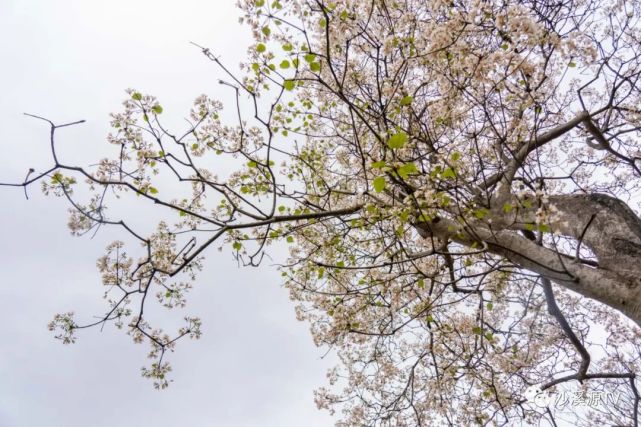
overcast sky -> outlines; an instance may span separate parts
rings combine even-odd
[[[188,313],[202,317],[204,335],[200,341],[183,341],[171,356],[174,383],[166,391],[158,392],[140,374],[147,347],[133,345],[129,337],[113,329],[82,331],[75,346],[63,346],[45,329],[55,312],[74,310],[79,318],[88,320],[105,309],[95,261],[115,234],[103,231],[94,238],[72,238],[66,228],[67,206],[63,201],[44,197],[34,186],[27,201],[21,191],[0,187],[0,426],[316,426],[332,425],[330,417],[314,408],[312,389],[325,384],[325,370],[332,364],[313,344],[306,325],[296,321],[293,308],[276,270],[268,265],[255,269],[239,269],[228,251],[209,251],[208,262],[191,295]],[[221,73],[187,42],[192,41],[208,46],[234,69],[250,44],[247,29],[239,26],[233,0],[184,1],[112,0],[105,2],[62,0],[0,0],[0,181],[20,181],[30,167],[42,171],[48,164],[47,125],[21,115],[26,112],[45,116],[58,123],[85,119],[88,123],[59,132],[59,142],[65,155],[87,160],[103,155],[110,112],[119,110],[126,88],[132,87],[159,97],[167,115],[185,116],[192,100],[202,92],[221,99],[227,96],[216,82]]]

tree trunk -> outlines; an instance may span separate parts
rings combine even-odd
[[[590,249],[597,259],[598,263],[587,263],[574,254],[565,254],[558,250],[543,246],[522,235],[519,230],[525,228],[525,224],[534,222],[536,208],[515,210],[511,212],[508,224],[501,227],[496,227],[497,221],[490,223],[477,221],[464,226],[452,220],[440,218],[418,224],[417,228],[423,237],[434,236],[452,241],[465,246],[470,246],[475,243],[484,245],[489,252],[503,256],[523,268],[548,278],[556,283],[582,295],[596,300],[615,308],[641,326],[641,221],[625,203],[618,199],[603,194],[567,195],[550,196],[549,203],[557,208],[561,220],[553,228],[563,235],[574,239],[581,245]],[[502,213],[503,219],[497,223],[506,224],[506,214]]]

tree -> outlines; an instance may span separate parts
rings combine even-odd
[[[240,73],[232,71],[205,47],[201,51],[227,76],[219,82],[235,93],[237,122],[225,125],[221,103],[202,95],[195,100],[187,128],[179,132],[164,126],[163,109],[155,97],[130,89],[123,111],[112,116],[114,156],[93,167],[74,166],[57,156],[56,138],[62,126],[50,121],[52,165],[47,171],[30,171],[23,183],[7,184],[25,188],[39,181],[45,193],[67,198],[71,206],[70,231],[79,236],[103,226],[119,227],[144,247],[135,260],[121,240],[111,244],[98,262],[109,310],[94,324],[79,324],[70,313],[56,315],[50,326],[65,343],[74,342],[77,329],[112,323],[140,342],[150,343],[151,366],[142,370],[159,389],[168,386],[166,353],[181,336],[200,337],[200,320],[192,317],[172,336],[151,325],[144,314],[154,298],[167,309],[182,305],[208,250],[224,241],[230,244],[236,258],[247,265],[259,265],[270,243],[289,243],[291,257],[280,266],[300,319],[309,321],[316,344],[336,350],[342,364],[328,374],[331,387],[316,391],[318,407],[341,411],[343,425],[454,425],[570,422],[574,425],[638,425],[639,401],[636,376],[641,364],[641,220],[628,203],[638,200],[641,120],[640,3],[603,0],[487,2],[241,0],[242,20],[251,26],[256,40]],[[106,205],[154,203],[168,215],[150,235],[140,233],[122,217],[109,215]],[[575,407],[539,404],[552,389],[560,396],[578,383],[583,396],[617,398]],[[239,167],[232,173],[214,174],[232,158]],[[538,400],[527,399],[535,385]]]

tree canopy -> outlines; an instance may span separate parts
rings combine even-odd
[[[279,267],[300,319],[309,322],[315,343],[338,353],[340,364],[328,373],[328,386],[316,391],[317,407],[335,412],[340,425],[396,426],[550,424],[565,420],[573,425],[638,425],[639,395],[635,379],[641,365],[641,221],[635,212],[640,187],[641,85],[641,3],[612,0],[508,1],[339,0],[239,0],[243,23],[251,27],[255,41],[239,71],[205,47],[198,46],[214,64],[237,102],[226,107],[205,95],[196,98],[185,129],[168,128],[163,119],[168,113],[154,96],[130,88],[122,110],[111,117],[113,157],[82,167],[58,156],[55,143],[61,128],[78,123],[56,124],[44,118],[51,130],[52,168],[29,172],[24,182],[3,185],[26,187],[39,182],[44,192],[70,201],[70,232],[80,236],[104,226],[123,230],[134,242],[113,241],[98,262],[108,308],[97,322],[83,324],[70,313],[57,314],[49,326],[64,343],[74,343],[79,329],[111,323],[150,347],[151,364],[142,371],[159,388],[167,387],[170,368],[166,355],[182,337],[200,338],[201,321],[189,316],[178,331],[166,332],[146,318],[150,306],[184,307],[203,261],[224,243],[244,265],[259,265],[272,243],[288,244],[290,256]],[[166,215],[148,235],[106,208],[124,203],[130,208],[150,202]],[[569,388],[616,399],[578,406],[542,404],[530,397],[534,386],[537,397]],[[229,174],[222,165],[236,165]]]

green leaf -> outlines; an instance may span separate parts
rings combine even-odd
[[[403,106],[410,105],[413,101],[413,97],[408,95],[409,96],[405,96],[400,102],[400,105]]]
[[[472,332],[477,335],[481,335],[482,333],[482,328],[477,326],[472,328]]]
[[[282,48],[283,50],[288,52],[293,50],[293,45],[291,43],[287,43],[282,46]]]
[[[52,183],[56,184],[62,182],[63,178],[63,175],[59,172],[55,172],[51,179]]]
[[[310,70],[313,72],[320,72],[321,68],[321,66],[320,62],[314,62],[310,63]]]
[[[568,64],[568,67],[572,68],[576,67],[576,63],[572,61]]]
[[[157,194],[158,192],[158,190],[154,187],[149,187],[149,192],[152,194]]]
[[[384,161],[378,161],[371,164],[372,168],[377,169],[381,169],[386,166],[386,162]]]
[[[234,242],[233,245],[233,249],[237,251],[238,251],[242,248],[242,244],[239,242]]]
[[[551,229],[549,225],[545,224],[540,224],[538,228],[541,232],[547,233],[551,232]]]
[[[493,303],[491,302],[489,302],[486,304],[487,310],[491,311],[493,308]]]
[[[138,92],[134,92],[132,95],[132,99],[137,100],[135,101],[140,101],[142,98],[142,94]]]
[[[265,26],[266,27],[263,27],[261,31],[262,31],[262,32],[265,36],[269,36],[271,33],[271,31],[269,27]]]
[[[502,207],[504,213],[509,214],[513,209],[513,207],[511,203],[507,202],[503,205],[503,209]]]
[[[286,80],[283,82],[283,86],[285,90],[291,91],[293,90],[295,86],[295,82],[292,80]]]
[[[249,161],[247,165],[249,166],[247,167],[253,168],[257,167],[257,162],[253,161]]]
[[[260,7],[264,6],[265,2],[264,0],[255,0],[255,5],[256,7]]]
[[[488,210],[484,208],[481,208],[474,211],[474,216],[478,219],[483,219],[488,214]]]
[[[379,176],[375,178],[374,177],[373,184],[374,190],[377,192],[382,192],[384,189],[386,185],[386,181],[384,176]]]
[[[406,179],[409,175],[418,173],[418,170],[416,166],[413,162],[410,162],[405,164],[399,168],[398,169],[397,171],[399,175],[400,176],[404,179]]]
[[[266,47],[265,44],[261,43],[259,43],[256,47],[256,51],[260,53],[262,53],[266,51]]]
[[[289,243],[293,243],[294,241],[294,240],[293,236],[287,236],[286,242],[287,241]]]
[[[401,148],[406,144],[408,140],[408,136],[405,132],[401,131],[393,135],[388,139],[387,144],[389,148],[393,149],[397,149]]]
[[[275,238],[279,237],[280,233],[280,230],[274,230],[270,232],[269,235],[270,238]]]
[[[458,161],[461,157],[461,153],[456,151],[452,153],[450,157],[451,161],[454,162]]]
[[[290,67],[290,62],[287,60],[283,60],[280,64],[280,68],[285,69],[291,68]]]
[[[456,174],[454,170],[450,167],[447,167],[441,174],[441,178],[446,179],[452,179],[456,178]]]
[[[304,58],[306,62],[311,63],[315,61],[317,55],[309,53],[304,55]]]
[[[163,108],[159,105],[157,104],[152,107],[152,111],[157,115],[162,113],[163,112]]]

